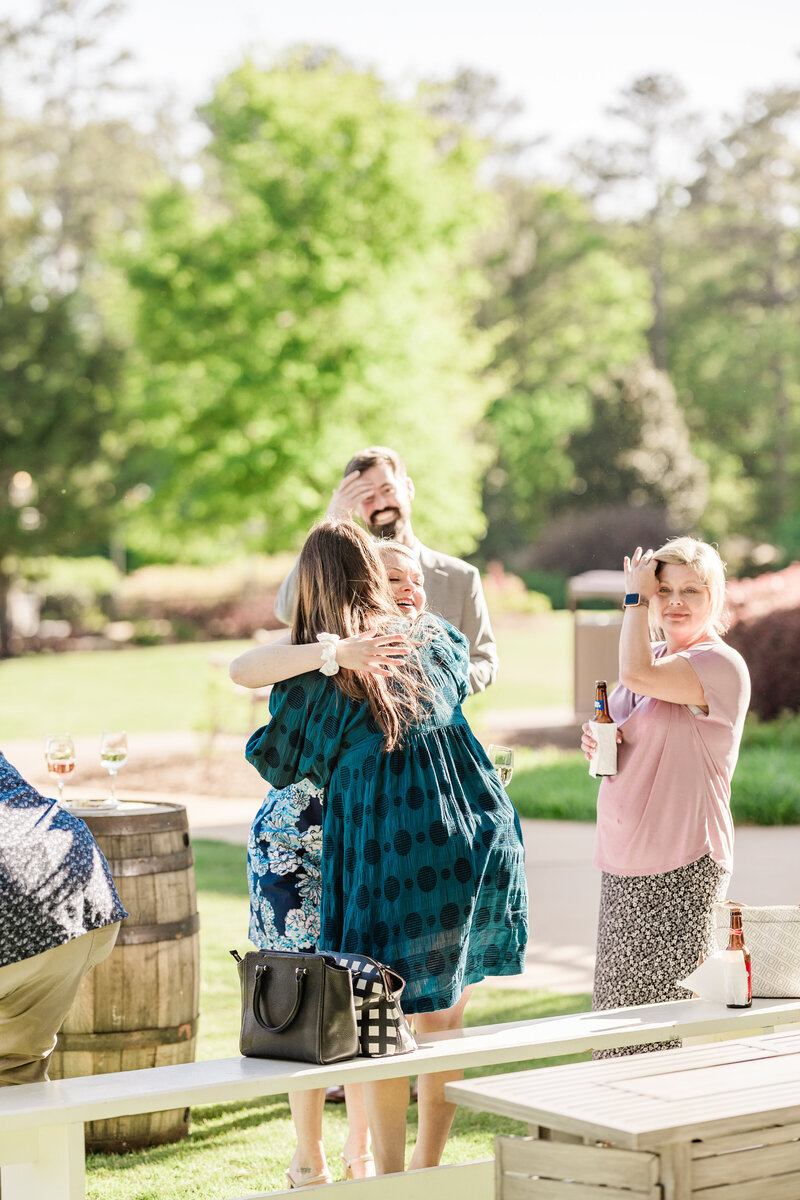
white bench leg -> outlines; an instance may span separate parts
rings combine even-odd
[[[26,1140],[25,1134],[17,1134],[18,1148],[14,1154],[6,1148],[11,1135],[5,1135],[2,1161],[8,1163],[2,1167],[2,1200],[85,1200],[85,1155],[83,1122],[51,1127],[32,1132]],[[12,1161],[23,1156],[28,1161]]]

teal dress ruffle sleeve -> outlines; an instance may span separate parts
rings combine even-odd
[[[325,787],[337,762],[347,715],[353,704],[336,686],[331,678],[314,671],[276,684],[272,689],[269,702],[271,720],[252,734],[246,746],[246,758],[274,788],[279,789],[308,778],[319,789]]]

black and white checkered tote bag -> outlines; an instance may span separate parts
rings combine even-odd
[[[369,1057],[390,1056],[410,1052],[418,1047],[401,1007],[400,998],[406,982],[388,967],[365,955],[328,951],[339,966],[348,966],[353,976],[353,990],[359,1039],[359,1055]]]

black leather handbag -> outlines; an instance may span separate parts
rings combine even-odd
[[[327,1064],[356,1056],[360,1052],[353,992],[353,977],[347,966],[340,966],[329,955],[272,951],[251,951],[242,956],[232,949],[240,976],[242,1008],[240,1051],[244,1056],[272,1058]]]

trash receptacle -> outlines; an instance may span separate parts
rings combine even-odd
[[[578,606],[581,600],[594,599],[621,600],[624,594],[624,573],[612,571],[590,571],[568,580],[568,600],[574,615],[574,682],[573,701],[576,720],[583,722],[592,717],[596,679],[608,680],[610,690],[618,678],[618,649],[622,616],[620,611],[581,610]]]

